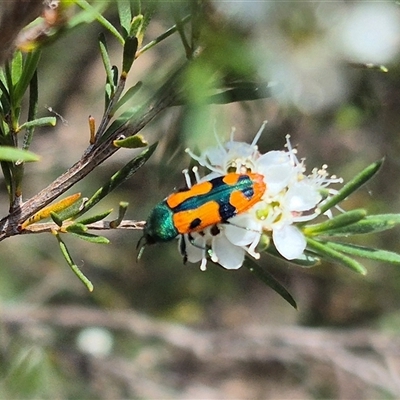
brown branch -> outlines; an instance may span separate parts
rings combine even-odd
[[[182,69],[179,69],[163,86],[154,97],[154,98],[145,105],[136,119],[124,125],[111,134],[105,141],[101,141],[89,147],[83,155],[82,158],[48,186],[23,204],[18,208],[7,216],[0,220],[0,241],[8,237],[21,234],[20,225],[28,218],[65,192],[74,185],[90,173],[94,169],[118,150],[113,144],[114,140],[122,136],[128,137],[137,133],[159,114],[174,103],[179,95],[179,79]]]
[[[114,220],[104,220],[100,221],[86,225],[89,230],[113,230],[117,229],[124,230],[142,230],[146,221],[122,220],[118,226],[114,226]],[[52,222],[45,223],[36,223],[28,226],[19,233],[23,234],[51,233],[54,230],[59,230],[60,228],[58,225]],[[61,228],[65,228],[69,225],[74,223],[76,221],[71,221],[70,223],[66,222]]]

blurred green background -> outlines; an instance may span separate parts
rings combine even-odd
[[[67,267],[51,234],[17,236],[3,242],[0,257],[0,398],[104,399],[119,398],[225,399],[230,398],[284,399],[337,398],[398,398],[400,394],[400,310],[400,267],[364,261],[369,273],[365,278],[329,262],[307,270],[263,255],[258,262],[288,288],[300,307],[296,310],[244,269],[228,272],[209,263],[206,273],[193,264],[184,265],[174,242],[147,248],[140,262],[136,262],[136,244],[142,233],[138,231],[105,232],[112,244],[96,245],[66,237],[66,241],[76,261],[96,287],[90,294]],[[345,209],[366,208],[372,214],[399,212],[400,154],[400,9],[396,3],[294,2],[202,2],[206,18],[200,22],[202,59],[187,75],[191,90],[187,105],[169,108],[140,132],[151,143],[159,141],[158,149],[148,163],[126,183],[96,206],[95,211],[118,209],[119,200],[131,203],[125,218],[144,221],[154,205],[185,182],[181,172],[191,161],[184,148],[200,151],[216,144],[214,130],[222,141],[229,138],[232,125],[236,127],[235,139],[250,143],[264,120],[269,122],[258,144],[261,152],[283,149],[287,133],[298,150],[299,159],[305,157],[308,170],[328,163],[329,172],[348,180],[372,162],[385,156],[385,162],[377,177],[340,205]],[[89,143],[88,115],[100,121],[104,106],[104,75],[96,38],[104,28],[94,23],[83,25],[44,48],[39,72],[40,114],[47,116],[49,105],[69,122],[36,132],[31,150],[42,156],[42,161],[26,167],[24,198],[30,198],[78,160]],[[143,80],[143,89],[134,101],[139,103],[153,94],[175,67],[185,62],[185,51],[177,33],[142,55],[134,64],[127,86]],[[243,80],[266,83],[272,96],[251,101],[206,105],[203,100],[215,87]],[[137,153],[123,148],[70,191],[89,196]],[[174,24],[174,17],[188,14],[193,3],[142,4],[155,10],[144,40],[144,45]],[[357,243],[399,252],[399,229],[354,239]],[[108,34],[112,62],[119,65],[122,51],[116,40]],[[105,13],[111,22],[119,21],[113,6]],[[2,216],[7,214],[7,198],[4,190],[1,199]],[[386,66],[389,72],[365,67],[366,62]]]

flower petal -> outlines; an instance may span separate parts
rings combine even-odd
[[[183,235],[182,239],[180,239],[185,241],[186,248],[185,248],[187,259],[190,263],[195,263],[203,259],[204,251],[206,245],[205,240],[199,235],[196,237],[193,236],[194,239],[192,244],[188,239],[188,235]],[[193,245],[193,244],[193,243],[197,245]]]
[[[248,214],[241,214],[230,219],[228,224],[225,224],[223,229],[226,237],[231,243],[237,246],[245,246],[250,244],[254,242],[261,234],[261,230],[260,223],[252,215]]]
[[[297,258],[302,254],[306,246],[306,240],[302,232],[292,225],[286,225],[278,229],[274,229],[272,235],[274,244],[279,253],[284,257],[289,260]]]
[[[212,250],[214,254],[217,259],[216,261],[223,267],[227,269],[237,269],[241,267],[243,263],[245,253],[244,249],[238,246],[233,245],[224,235],[219,235],[213,238],[212,246]]]
[[[291,164],[290,159],[286,153],[282,151],[270,151],[260,157],[257,163],[257,172],[263,175],[267,184],[268,195],[273,196],[279,193],[297,174],[297,169]]]
[[[285,204],[290,211],[305,211],[309,210],[313,208],[321,201],[322,197],[318,191],[316,186],[305,181],[301,181],[295,183],[289,187],[288,191],[285,196]]]

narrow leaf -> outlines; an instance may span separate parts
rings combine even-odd
[[[92,3],[92,8],[89,8],[76,13],[69,18],[66,24],[65,28],[69,31],[83,23],[88,24],[93,22],[98,14],[103,14],[109,5],[109,1],[97,1],[96,3]],[[93,8],[95,9],[96,13],[92,12]],[[76,0],[71,0],[74,1]]]
[[[143,35],[143,29],[145,24],[144,17],[142,14],[138,14],[133,18],[129,28],[129,35],[132,36],[136,36],[139,40],[139,36],[141,38]]]
[[[297,306],[296,302],[292,296],[283,285],[276,280],[270,273],[263,269],[254,261],[251,258],[247,257],[246,258],[243,265],[252,273],[263,282],[271,288],[297,310]]]
[[[41,54],[41,50],[38,50],[27,53],[25,61],[23,65],[23,72],[21,76],[21,79],[17,82],[14,95],[16,100],[14,101],[18,102],[21,100],[24,94],[27,90],[31,80],[34,75],[38,65],[40,58]]]
[[[109,181],[98,190],[85,204],[79,215],[82,215],[90,209],[113,190],[121,184],[132,176],[138,169],[142,167],[152,154],[157,146],[157,143],[155,143],[132,160],[128,163],[121,169],[112,176]]]
[[[1,104],[0,105],[2,114],[5,115],[9,114],[10,112],[11,107],[10,102],[10,95],[8,90],[1,79],[0,80],[0,87],[1,95],[0,100]],[[1,73],[1,68],[0,71]]]
[[[328,247],[325,243],[310,238],[306,238],[307,240],[307,247],[316,253],[322,257],[320,258],[326,258],[332,261],[337,262],[349,268],[354,271],[363,275],[367,273],[366,269],[359,263],[351,258],[344,255],[338,251],[337,251],[332,248]]]
[[[127,102],[132,99],[133,96],[139,91],[142,86],[142,82],[137,82],[134,86],[130,87],[119,100],[114,108],[113,113]]]
[[[126,38],[129,34],[132,17],[130,2],[125,0],[119,0],[117,1],[119,20],[120,18],[120,23],[124,31],[124,38]]]
[[[22,73],[22,70],[23,60],[21,51],[16,51],[12,60],[11,65],[11,74],[12,82],[14,86],[20,81]]]
[[[89,229],[83,224],[79,223],[74,223],[68,226],[67,226],[65,230],[70,233],[87,233],[85,232]]]
[[[148,144],[146,140],[140,135],[133,135],[135,136],[130,136],[126,138],[118,140],[113,141],[113,143],[115,147],[131,148],[137,148],[146,147]]]
[[[19,161],[28,162],[39,161],[40,157],[33,153],[29,151],[12,147],[10,146],[0,146],[0,160],[5,161],[11,161],[15,162]]]
[[[62,226],[63,222],[63,221],[55,212],[51,211],[50,214],[51,219],[55,222],[54,223],[60,227]]]
[[[74,232],[69,232],[69,233],[78,238],[89,242],[91,243],[100,244],[109,244],[110,240],[105,237],[96,235],[90,233],[80,232],[82,233]]]
[[[138,39],[134,36],[128,36],[125,41],[125,43],[123,51],[123,62],[122,73],[126,75],[128,74],[135,59],[136,52],[138,47]]]
[[[129,203],[127,202],[121,202],[119,203],[118,218],[110,222],[110,227],[114,229],[118,227],[122,221],[126,213]]]
[[[358,234],[363,234],[374,233],[386,230],[391,229],[400,224],[400,214],[384,214],[378,215],[367,216],[363,219],[355,223],[335,229],[330,230],[324,233],[324,235],[333,236],[348,236]]]
[[[65,244],[62,240],[60,236],[57,232],[53,232],[53,233],[56,237],[60,247],[62,253],[67,263],[75,274],[87,288],[91,293],[94,289],[93,285],[89,279],[85,276],[79,268],[74,262]]]
[[[83,197],[85,198],[81,198],[77,201],[64,209],[59,211],[58,214],[60,218],[64,221],[74,219],[75,216],[80,213],[80,211],[87,200],[88,200],[87,197]]]
[[[110,136],[118,129],[126,123],[130,121],[141,108],[142,107],[139,106],[131,108],[123,113],[115,120],[112,123],[107,129],[101,137],[100,143],[103,142]]]
[[[324,234],[329,231],[333,229],[337,229],[354,223],[359,221],[365,217],[367,213],[364,209],[359,209],[357,210],[353,210],[339,215],[333,218],[318,224],[312,225],[307,225],[302,229],[304,234],[308,236],[312,236],[320,234]]]
[[[338,251],[353,255],[358,257],[397,264],[400,264],[400,255],[394,252],[366,247],[352,244],[333,242],[325,242],[329,247]]]
[[[55,126],[56,124],[56,117],[43,117],[37,119],[26,122],[19,127],[19,131],[25,128],[26,129],[35,127],[48,126]]]
[[[38,81],[37,70],[36,70],[30,82],[29,89],[29,101],[28,118],[28,122],[36,119],[37,112],[38,106]],[[28,150],[30,146],[32,140],[35,127],[28,127],[24,135],[23,143],[22,147],[24,150]]]
[[[360,173],[353,178],[353,179],[343,186],[341,190],[335,195],[329,199],[319,207],[322,214],[346,198],[374,176],[378,171],[383,163],[383,159],[374,163],[373,163],[366,168]]]
[[[138,57],[146,51],[150,49],[176,32],[177,30],[177,25],[174,25],[158,37],[142,47],[137,51],[136,57]],[[132,22],[131,33],[132,37],[133,35],[137,36],[139,32],[136,32],[140,29],[142,29],[142,21],[140,21],[140,26],[139,24],[136,28],[136,23],[134,26],[135,20],[135,18]],[[191,20],[191,15],[189,15],[182,19],[182,23],[185,23]],[[143,26],[146,25],[146,20],[143,24]]]
[[[11,170],[12,166],[9,162],[0,161],[1,168],[2,170],[6,188],[8,193],[9,201],[10,205],[12,205],[14,200],[13,179]]]
[[[32,216],[25,221],[21,226],[22,229],[31,224],[51,216],[51,213],[56,213],[61,211],[69,207],[77,201],[80,197],[82,193],[76,193],[61,200],[42,209]]]
[[[79,220],[78,223],[86,225],[91,224],[104,219],[105,218],[114,210],[112,209],[110,209],[100,214],[96,214],[96,215]]]
[[[99,43],[100,51],[103,63],[106,73],[107,79],[107,83],[111,85],[111,89],[113,93],[114,91],[114,87],[112,69],[111,63],[108,52],[106,40],[105,36],[102,32],[99,36]]]
[[[87,11],[91,18],[95,19],[108,30],[119,40],[122,45],[124,44],[124,39],[115,27],[98,11],[90,4],[85,0],[75,0],[75,3],[80,7],[86,11]]]

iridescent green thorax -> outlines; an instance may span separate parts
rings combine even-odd
[[[164,242],[169,241],[175,238],[178,234],[178,232],[174,225],[172,215],[173,217],[173,212],[164,201],[155,206],[148,218],[146,224],[144,228],[144,236],[146,239],[147,244],[152,244],[158,242]]]

